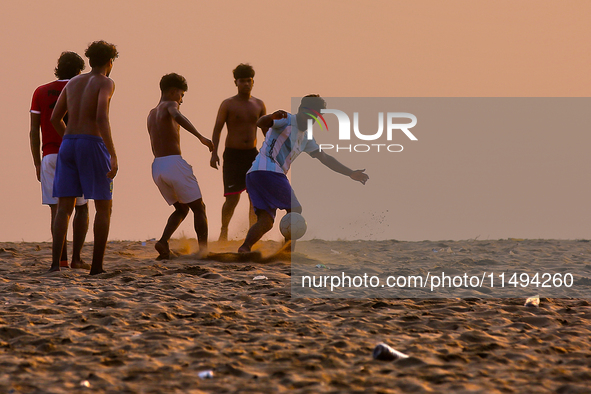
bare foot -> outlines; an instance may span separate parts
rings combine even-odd
[[[102,269],[94,271],[92,269],[89,274],[90,275],[96,275],[101,274],[107,272]]]
[[[200,250],[194,254],[197,259],[202,259],[206,257],[209,253],[207,248],[200,248]]]
[[[158,259],[157,257],[158,260],[169,259],[170,257],[171,252],[169,247],[168,242],[165,242],[159,241],[155,244],[155,248],[159,254]]]
[[[48,272],[51,273],[49,272],[54,272],[61,271],[60,267],[58,265],[57,267],[51,266]]]
[[[157,261],[166,260],[170,260],[176,257],[178,257],[178,254],[171,250],[170,250],[168,254],[166,255],[159,255],[156,259]]]
[[[73,269],[83,269],[90,270],[91,268],[91,266],[83,261],[84,260],[81,260],[76,262],[72,261],[71,265],[69,266]]]
[[[244,245],[244,244],[238,249],[238,253],[246,253],[251,252],[251,248],[247,246]]]
[[[218,241],[219,242],[227,242],[228,240],[228,229],[226,228],[227,229],[222,228],[221,231]]]

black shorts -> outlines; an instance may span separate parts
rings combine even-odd
[[[259,151],[255,148],[244,150],[242,149],[226,148],[223,154],[223,172],[224,196],[241,193],[242,191],[246,190],[246,173],[250,168]]]

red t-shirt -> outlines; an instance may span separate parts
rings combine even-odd
[[[61,92],[69,80],[57,80],[41,86],[36,89],[33,95],[30,113],[40,114],[40,123],[42,135],[42,148],[43,156],[54,153],[58,153],[62,139],[55,130],[50,120],[53,109]]]

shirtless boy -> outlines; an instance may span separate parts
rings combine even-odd
[[[210,163],[216,170],[219,163],[218,149],[222,129],[225,123],[228,131],[225,143],[225,150],[223,154],[223,177],[225,202],[222,208],[222,226],[219,241],[228,241],[228,226],[240,198],[241,193],[246,189],[246,174],[258,153],[256,148],[257,120],[267,112],[263,101],[251,96],[255,73],[251,65],[245,64],[239,64],[233,71],[235,82],[238,89],[238,94],[223,101],[218,112],[212,138],[214,146]],[[251,202],[250,204],[249,219],[250,227],[257,221]],[[263,128],[263,136],[268,129]]]
[[[94,245],[90,276],[103,273],[103,260],[109,231],[112,202],[112,181],[118,170],[117,158],[111,135],[109,116],[109,104],[115,88],[114,83],[109,77],[114,59],[119,56],[115,46],[104,41],[96,41],[89,45],[85,53],[92,68],[90,72],[71,79],[60,95],[51,117],[51,122],[58,133],[64,137],[58,155],[54,185],[54,196],[58,198],[58,206],[53,231],[52,265],[50,271],[60,271],[59,263],[67,230],[67,225],[77,197],[82,196],[95,201],[96,212],[94,222]],[[64,121],[65,113],[69,114],[67,126]]]
[[[305,152],[333,171],[344,175],[355,181],[365,184],[370,177],[362,170],[354,170],[350,169],[331,156],[320,150],[318,145],[313,138],[309,139],[307,132],[307,121],[312,119],[309,115],[310,110],[318,112],[326,107],[325,101],[317,95],[309,95],[303,98],[297,114],[293,115],[281,110],[260,118],[257,123],[259,127],[269,128],[259,154],[248,172],[246,180],[248,192],[252,200],[258,220],[249,230],[245,240],[237,252],[249,252],[254,244],[266,233],[272,229],[277,209],[302,213],[302,208],[293,191],[286,175],[292,163],[300,153]]]
[[[158,259],[170,259],[171,253],[168,242],[171,236],[188,214],[190,208],[194,214],[194,225],[200,247],[199,254],[204,255],[207,251],[208,228],[205,207],[200,189],[191,167],[181,156],[179,128],[181,126],[195,136],[212,151],[213,145],[211,141],[201,135],[187,118],[180,113],[179,109],[188,86],[185,78],[175,73],[164,75],[160,81],[161,97],[160,102],[149,114],[147,121],[147,126],[155,159],[152,165],[152,176],[162,195],[168,204],[175,206],[175,211],[170,215],[162,236],[155,246],[159,254]]]
[[[35,91],[33,96],[30,113],[30,140],[31,150],[36,171],[37,180],[41,182],[42,196],[42,204],[50,206],[51,218],[51,228],[53,228],[54,220],[56,214],[58,199],[53,196],[53,185],[58,152],[63,138],[55,130],[50,120],[53,109],[61,92],[70,79],[80,74],[85,67],[84,60],[75,52],[64,52],[60,55],[55,72],[56,80],[38,87]],[[73,248],[71,268],[81,268],[90,269],[89,265],[83,262],[80,255],[88,229],[88,204],[84,198],[80,197],[76,199],[76,208],[73,223]],[[67,242],[64,242],[60,263],[60,267],[68,267],[67,248]]]

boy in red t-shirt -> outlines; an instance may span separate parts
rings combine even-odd
[[[51,115],[56,102],[61,92],[70,79],[80,74],[85,67],[83,59],[77,54],[73,52],[63,52],[59,58],[55,73],[57,80],[38,87],[34,93],[30,113],[31,118],[30,125],[30,143],[37,179],[41,182],[42,192],[42,203],[51,207],[51,223],[52,229],[57,207],[57,198],[53,197],[53,186],[57,156],[62,140],[50,121]],[[76,202],[76,212],[73,222],[73,250],[71,268],[81,268],[90,269],[90,266],[82,261],[80,255],[88,228],[88,208],[87,201],[83,198],[78,198]],[[67,249],[65,243],[62,252],[60,266],[68,268]]]

